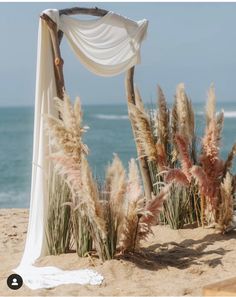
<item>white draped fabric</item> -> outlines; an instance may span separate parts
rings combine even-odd
[[[48,254],[44,229],[47,215],[48,199],[47,178],[49,170],[48,154],[50,146],[48,137],[45,134],[42,114],[54,114],[55,110],[52,103],[52,99],[56,96],[56,88],[53,65],[53,56],[50,35],[47,25],[40,19],[38,38],[38,48],[35,104],[34,137],[30,211],[28,229],[24,253],[20,265],[15,271],[22,276],[25,284],[32,289],[47,288],[62,284],[74,283],[85,284],[99,284],[104,280],[102,276],[91,270],[62,271],[55,267],[44,267],[40,268],[33,266],[36,259],[40,257]],[[43,12],[56,22],[58,29],[63,31],[70,45],[82,64],[89,70],[97,75],[106,76],[113,76],[125,71],[140,62],[140,47],[147,30],[147,21],[143,20],[138,22],[133,21],[111,12],[101,18],[90,20],[79,20],[65,15],[59,16],[58,10],[47,10]]]
[[[112,12],[108,12],[104,17],[93,20],[80,20],[69,17],[65,15],[60,17],[59,29],[63,31],[71,47],[84,66],[89,70],[95,74],[103,76],[112,76],[117,75],[127,70],[140,62],[140,49],[141,43],[146,34],[147,26],[147,20],[136,22],[116,14]]]

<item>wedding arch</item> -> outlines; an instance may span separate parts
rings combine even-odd
[[[19,267],[15,271],[24,276],[24,280],[31,288],[50,287],[53,283],[57,285],[75,281],[79,283],[101,283],[101,277],[87,271],[85,275],[65,275],[55,267],[44,267],[40,269],[33,266],[36,259],[48,254],[47,245],[44,231],[48,204],[47,195],[49,186],[45,181],[51,165],[47,157],[51,149],[48,136],[45,134],[44,123],[42,115],[48,114],[60,116],[55,109],[52,98],[57,97],[63,100],[65,85],[63,71],[63,59],[61,55],[60,45],[64,35],[73,51],[83,65],[90,71],[97,75],[104,76],[114,76],[126,72],[125,84],[128,103],[136,104],[136,94],[133,81],[135,65],[140,63],[140,48],[147,31],[148,21],[144,19],[137,22],[110,11],[97,8],[87,8],[75,7],[61,10],[51,9],[43,11],[40,17],[38,39],[37,69],[35,102],[34,135],[30,209],[29,222],[24,254]],[[152,186],[146,158],[138,150],[138,155],[145,194],[147,199],[151,197]],[[100,17],[92,20],[80,20],[71,16],[77,14],[90,15]],[[130,116],[131,124],[133,129],[132,117]],[[136,139],[135,132],[133,128],[134,138]]]
[[[97,64],[93,67],[84,61],[82,56],[78,55],[78,52],[75,53],[79,56],[80,62],[82,62],[86,68],[97,75],[108,76],[113,76],[125,71],[126,71],[126,75],[125,82],[127,101],[131,103],[135,104],[134,79],[135,65],[140,63],[140,58],[139,47],[146,33],[148,23],[145,19],[144,21],[139,21],[140,27],[138,34],[139,35],[134,37],[137,39],[138,45],[137,57],[134,56],[134,59],[127,59],[130,61],[125,65],[120,65],[119,69],[97,71]],[[64,34],[63,30],[58,30],[57,20],[53,20],[53,16],[51,15],[49,10],[41,15],[41,19],[43,19],[46,23],[50,32],[50,36],[52,44],[53,49],[54,69],[56,84],[57,95],[60,99],[63,97],[63,91],[65,88],[65,84],[63,70],[63,66],[64,62],[61,55],[60,45]],[[65,16],[82,14],[86,15],[97,16],[101,18],[100,20],[106,16],[111,16],[113,13],[104,9],[94,8],[90,8],[74,7],[71,8],[59,10],[59,16]],[[147,162],[146,157],[142,156],[139,156],[139,161],[142,177],[145,194],[147,199],[151,198],[152,184]],[[131,21],[128,19],[120,16],[123,24]],[[115,23],[111,23],[111,27],[115,28]],[[71,44],[72,49],[74,49],[72,42],[68,42]],[[131,124],[132,126],[132,120],[130,117]],[[115,21],[112,18],[111,22]],[[114,31],[115,32],[112,34],[119,33]]]

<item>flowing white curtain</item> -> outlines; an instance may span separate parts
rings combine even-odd
[[[40,19],[38,38],[38,48],[35,104],[33,159],[32,170],[31,193],[30,211],[28,229],[24,253],[20,265],[15,271],[22,276],[26,285],[32,289],[47,288],[62,284],[75,283],[84,284],[88,283],[93,284],[98,284],[102,282],[103,277],[94,271],[90,270],[62,271],[55,267],[46,267],[38,268],[33,265],[36,259],[40,257],[48,254],[45,235],[45,227],[47,212],[48,202],[47,176],[49,171],[48,155],[50,146],[48,137],[45,134],[44,124],[42,114],[54,114],[55,110],[52,103],[52,99],[56,96],[56,88],[53,65],[53,56],[50,35],[47,25]],[[147,21],[143,20],[138,22],[133,21],[111,12],[101,18],[90,20],[79,20],[65,15],[59,16],[58,10],[50,10],[43,11],[57,24],[59,30],[63,31],[70,45],[82,64],[89,70],[97,75],[106,76],[113,76],[125,71],[140,62],[140,47],[147,30]]]

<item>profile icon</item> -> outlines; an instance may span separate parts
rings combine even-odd
[[[17,274],[13,274],[9,276],[7,280],[7,284],[10,289],[15,290],[20,289],[23,284],[23,280],[21,276]]]
[[[11,285],[14,286],[18,286],[19,285],[16,278],[13,278],[12,283]]]

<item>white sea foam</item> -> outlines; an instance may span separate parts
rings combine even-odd
[[[109,120],[128,120],[128,115],[118,115],[110,114],[112,115],[104,114],[97,114],[93,116],[98,119]],[[224,111],[224,117],[227,118],[236,118],[236,111]],[[199,111],[195,113],[198,115],[202,115],[201,116],[205,114],[205,112],[203,111]],[[151,110],[151,115],[155,117],[156,113],[156,111],[155,110]]]
[[[224,115],[224,117],[227,118],[235,118],[236,116],[236,111],[224,111],[223,109]],[[204,111],[201,111],[197,112],[197,115],[203,115],[206,113]]]
[[[236,116],[236,111],[225,111],[224,114],[225,117],[228,118],[235,118]]]
[[[103,114],[96,114],[95,117],[99,119],[108,120],[126,120],[128,119],[128,115],[119,115],[109,114],[111,115]]]

